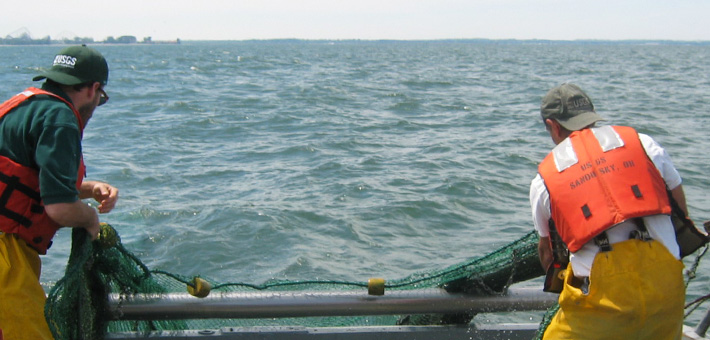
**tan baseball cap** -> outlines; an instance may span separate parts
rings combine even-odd
[[[549,119],[553,119],[560,123],[564,128],[570,131],[575,131],[580,130],[598,121],[606,120],[595,112],[591,99],[577,85],[569,83],[563,83],[549,91],[542,100],[541,113],[543,120]]]

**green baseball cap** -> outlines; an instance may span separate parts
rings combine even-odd
[[[570,131],[575,131],[580,130],[598,121],[606,120],[595,112],[591,99],[576,84],[564,83],[549,91],[542,100],[541,113],[543,120],[549,119],[553,119],[560,123],[564,128]]]
[[[107,63],[104,57],[96,50],[85,45],[79,46],[72,46],[62,49],[54,58],[53,66],[47,71],[33,78],[34,82],[45,78],[64,85],[74,85],[92,82],[98,82],[103,85],[107,85],[109,71]]]

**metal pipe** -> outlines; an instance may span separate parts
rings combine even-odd
[[[695,330],[694,329],[695,333],[701,337],[705,337],[708,327],[710,327],[710,309],[708,309],[705,316],[697,326]]]
[[[308,317],[323,316],[386,315],[473,313],[493,312],[543,310],[554,304],[558,300],[558,295],[544,292],[537,288],[517,288],[508,290],[507,294],[498,296],[474,296],[462,294],[451,294],[442,289],[431,289],[400,291],[388,291],[382,296],[373,296],[361,291],[330,291],[232,292],[213,293],[205,298],[197,298],[185,293],[149,294],[140,294],[132,296],[122,296],[113,293],[109,298],[109,317],[115,320],[168,320],[175,319],[246,318]]]

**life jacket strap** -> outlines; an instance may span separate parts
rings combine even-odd
[[[14,191],[18,191],[23,193],[36,202],[38,203],[31,206],[32,213],[40,213],[43,211],[43,207],[39,203],[41,199],[40,194],[31,188],[21,183],[19,177],[15,176],[10,176],[0,173],[0,182],[5,183],[5,188],[0,195],[0,215],[4,216],[18,223],[28,229],[32,224],[31,220],[21,214],[8,209],[7,205],[10,198]]]
[[[643,241],[649,241],[653,240],[642,218],[635,218],[630,221],[636,225],[637,229],[630,232],[629,239],[637,239]],[[606,230],[595,237],[594,240],[595,244],[599,247],[601,252],[611,251],[612,247],[608,238]]]
[[[594,241],[596,245],[600,248],[600,252],[607,252],[612,250],[612,248],[610,242],[606,233],[606,231],[604,231],[598,235],[594,237]]]

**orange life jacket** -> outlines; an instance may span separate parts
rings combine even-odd
[[[51,246],[53,236],[61,226],[55,222],[46,214],[39,190],[39,181],[38,170],[19,164],[5,156],[0,156],[0,231],[7,233],[14,233],[20,237],[30,246],[42,254],[46,254],[47,249]],[[29,88],[21,93],[14,96],[0,105],[0,119],[26,100],[35,95],[48,95],[60,99],[70,107],[77,118],[79,127],[82,132],[84,124],[79,113],[71,103],[57,95],[37,88]],[[85,166],[81,158],[78,171],[76,186],[79,191],[85,172]]]
[[[543,179],[549,193],[552,219],[562,239],[572,252],[576,252],[586,243],[607,229],[619,223],[633,218],[659,214],[670,214],[671,210],[664,181],[659,172],[645,152],[637,133],[633,128],[617,126],[604,126],[574,132],[550,152],[538,167],[538,171]]]

